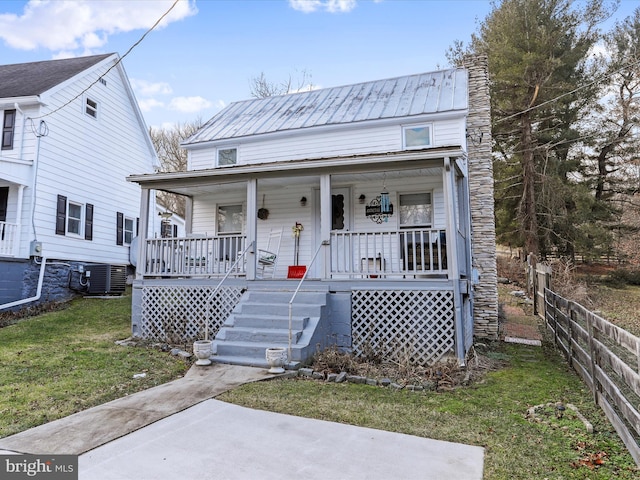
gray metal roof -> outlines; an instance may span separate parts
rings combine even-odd
[[[113,54],[113,53],[92,56],[55,60],[5,65],[0,65],[0,98],[9,98],[38,95],[65,81],[79,73],[87,69]]]
[[[231,104],[217,114],[187,141],[185,145],[321,126],[416,116],[433,113],[466,110],[468,106],[468,74],[463,68],[445,70],[312,91],[236,102]]]

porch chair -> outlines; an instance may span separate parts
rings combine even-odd
[[[258,256],[258,278],[273,278],[277,267],[280,245],[283,232],[283,227],[276,229],[272,229],[268,236],[268,242],[266,248],[257,250]]]

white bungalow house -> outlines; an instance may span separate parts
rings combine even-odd
[[[0,308],[16,308],[34,303],[68,298],[76,291],[98,293],[122,290],[130,256],[130,245],[137,232],[140,207],[140,187],[125,180],[133,172],[154,172],[157,158],[144,121],[118,55],[112,54],[0,66],[0,120],[2,124],[2,141],[0,154]]]
[[[189,340],[215,335],[215,361],[262,366],[266,347],[288,347],[291,363],[306,362],[317,350],[332,344],[360,353],[371,352],[388,356],[402,355],[426,364],[453,355],[463,362],[475,336],[497,338],[497,300],[490,125],[486,62],[483,58],[469,66],[347,86],[233,103],[216,115],[182,145],[188,150],[188,172],[131,175],[129,179],[142,187],[142,226],[154,210],[146,204],[155,188],[187,197],[186,236],[178,238],[154,238],[141,230],[137,277],[134,282],[132,325],[134,336]]]

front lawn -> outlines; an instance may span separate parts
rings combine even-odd
[[[116,345],[115,341],[127,338],[130,334],[131,296],[109,299],[76,299],[65,309],[27,318],[0,329],[0,438],[153,386],[161,384],[184,375],[190,365],[165,352],[150,348],[135,348]],[[134,378],[134,374],[145,374],[144,378]]]

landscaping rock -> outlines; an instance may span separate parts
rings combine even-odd
[[[376,379],[368,378],[366,380],[366,384],[372,386],[377,386],[378,383]]]
[[[398,384],[394,382],[393,381],[390,385],[390,389],[391,388],[395,390],[402,390],[404,388],[403,385]]]
[[[300,376],[307,377],[312,377],[313,373],[313,370],[310,368],[300,368],[298,371]]]
[[[363,384],[366,382],[366,378],[361,376],[353,375],[347,375],[347,381],[351,383],[358,384]]]
[[[325,378],[323,373],[314,371],[312,374],[312,377],[313,379],[324,380],[324,378]]]
[[[379,384],[385,387],[389,386],[392,383],[390,379],[388,378],[384,378],[379,381]]]
[[[335,380],[336,383],[340,383],[344,382],[347,378],[347,373],[345,372],[340,372],[342,373],[338,374]]]
[[[336,380],[338,376],[338,374],[334,373],[329,373],[327,376],[326,381],[329,382],[336,382]]]

